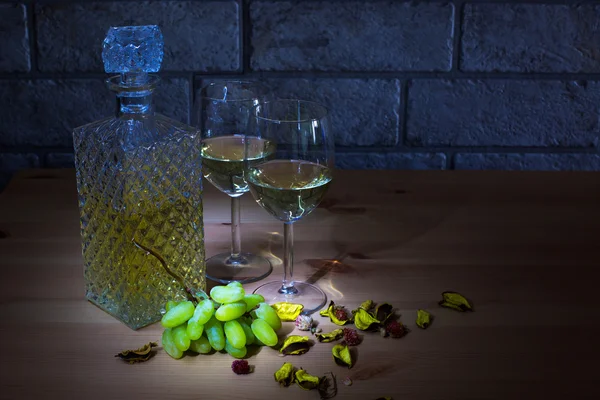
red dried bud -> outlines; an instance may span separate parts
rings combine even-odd
[[[334,310],[334,314],[337,319],[341,321],[346,321],[349,319],[347,311],[344,308],[340,307],[336,307]]]
[[[348,346],[355,346],[361,343],[361,339],[356,330],[351,328],[344,328],[343,331],[344,340]]]
[[[386,331],[391,337],[395,338],[399,338],[405,335],[406,333],[406,328],[402,324],[395,320],[390,320],[392,321],[387,322],[385,326]]]
[[[246,360],[234,360],[231,367],[234,373],[239,374],[247,374],[251,372],[250,366]]]

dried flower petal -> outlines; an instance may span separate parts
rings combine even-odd
[[[309,350],[310,346],[309,341],[309,337],[305,336],[292,335],[286,338],[279,352],[285,355],[300,355],[305,353]]]
[[[342,380],[342,383],[347,386],[351,386],[352,384],[352,380],[348,377],[347,377]]]
[[[115,355],[115,357],[118,357],[127,362],[131,364],[138,362],[144,362],[150,359],[155,353],[151,348],[156,347],[159,345],[155,342],[150,342],[137,349],[133,350],[125,350]]]
[[[303,310],[304,306],[301,304],[290,303],[284,302],[280,302],[271,305],[275,310],[281,321],[295,321],[298,316],[300,315]]]
[[[361,338],[356,330],[351,328],[343,328],[343,330],[344,342],[349,346],[355,346],[361,343]]]
[[[305,390],[309,390],[317,388],[319,384],[324,377],[322,378],[308,374],[304,369],[300,369],[295,372],[294,377],[295,377],[295,381],[301,388]]]
[[[316,338],[320,342],[326,343],[341,339],[343,336],[343,329],[339,328],[332,331],[328,333],[315,334]]]
[[[468,300],[460,294],[455,292],[443,292],[442,294],[443,300],[439,302],[441,306],[454,309],[460,311],[473,311],[472,307]]]
[[[417,326],[423,329],[425,329],[430,325],[431,321],[431,315],[427,311],[420,309],[417,312],[417,318],[416,322]]]
[[[290,363],[287,362],[282,365],[282,367],[274,373],[275,380],[281,385],[286,387],[292,384],[294,380],[294,366]]]
[[[326,310],[321,310],[320,313],[321,316],[328,316],[333,323],[337,325],[342,326],[346,324],[351,322],[353,320],[349,316],[347,311],[343,306],[335,305],[333,299]]]
[[[331,399],[337,395],[337,384],[335,375],[330,371],[331,378],[327,378],[327,376],[323,376],[320,383],[319,382],[318,390],[321,400]]]
[[[354,323],[357,329],[365,331],[365,330],[369,330],[378,328],[378,327],[381,322],[377,319],[370,313],[361,308],[359,308],[353,311],[354,315]]]
[[[298,315],[295,321],[295,325],[298,329],[302,331],[306,331],[311,330],[312,324],[313,326],[313,318],[307,315]]]
[[[385,327],[386,331],[391,337],[396,338],[400,338],[407,334],[407,330],[405,326],[397,321],[393,320],[386,323]]]
[[[348,368],[352,368],[352,360],[350,351],[348,346],[344,344],[337,344],[332,348],[332,352],[335,362],[339,365],[343,366],[347,366]]]
[[[252,369],[246,360],[234,360],[231,366],[233,372],[239,375],[242,374],[248,374],[253,371],[252,370]]]
[[[380,321],[380,323],[384,323],[391,315],[393,315],[392,311],[393,309],[392,305],[391,305],[387,303],[383,303],[376,306],[374,313],[371,314],[376,318],[376,319]]]
[[[363,302],[359,307],[365,310],[366,311],[370,311],[373,305],[373,301],[371,300],[367,300]]]

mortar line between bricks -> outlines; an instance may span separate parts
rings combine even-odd
[[[27,30],[30,52],[30,72],[36,73],[38,69],[38,60],[37,56],[38,52],[37,45],[37,30],[35,26],[35,5],[31,3],[25,4],[25,8],[27,15]]]
[[[286,72],[267,71],[246,73],[224,72],[209,74],[191,71],[161,71],[158,75],[165,78],[189,77],[190,72],[197,79],[223,79],[235,77],[260,80],[261,79],[384,79],[415,80],[433,79],[442,80],[513,80],[546,81],[568,81],[587,80],[596,81],[600,80],[600,72],[596,73],[519,73],[509,72],[499,73],[477,72],[370,72],[308,72],[304,71]],[[30,73],[0,73],[0,80],[33,80],[106,79],[108,75],[101,72],[74,72],[70,73],[52,72],[34,72]]]
[[[460,69],[461,50],[462,34],[462,27],[463,17],[464,3],[462,0],[454,1],[454,23],[453,30],[452,63],[451,71],[459,71]]]
[[[408,112],[408,80],[400,80],[400,93],[399,116],[400,119],[399,124],[399,135],[398,148],[403,149],[407,147],[408,120],[409,117]]]
[[[240,5],[241,9],[240,16],[240,21],[241,49],[240,53],[241,63],[241,68],[244,74],[250,71],[251,45],[251,30],[250,7],[249,0],[241,0]]]

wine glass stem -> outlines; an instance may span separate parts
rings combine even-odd
[[[287,222],[289,223],[284,223],[284,257],[283,261],[284,273],[282,288],[280,289],[280,293],[291,294],[297,293],[297,291],[294,287],[293,272],[293,226],[292,222]]]
[[[231,250],[231,254],[230,258],[234,260],[240,258],[241,248],[240,225],[240,202],[239,197],[231,197],[231,231],[232,235]]]

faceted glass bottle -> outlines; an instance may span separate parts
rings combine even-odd
[[[110,89],[116,92],[118,106],[116,116],[77,128],[73,132],[86,291],[88,299],[133,329],[139,328],[158,321],[167,299],[182,300],[186,298],[185,288],[205,289],[205,263],[202,210],[202,177],[200,157],[200,140],[196,129],[155,113],[152,104],[152,93],[159,79],[147,73],[158,71],[162,58],[162,36],[156,26],[111,28],[104,44],[103,57],[106,71],[121,73],[107,81]],[[185,289],[164,267],[159,258],[163,259],[169,270],[183,280]]]

